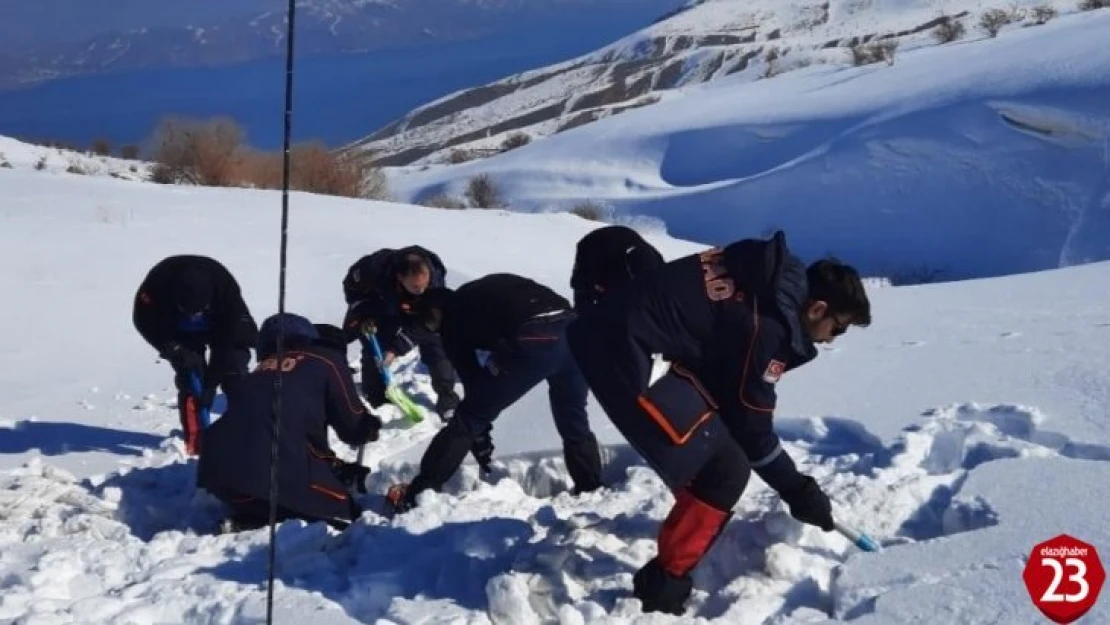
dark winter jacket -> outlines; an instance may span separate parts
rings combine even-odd
[[[165,258],[151,269],[137,290],[133,305],[133,321],[135,328],[152,347],[162,353],[172,341],[194,344],[206,344],[214,351],[224,349],[248,349],[253,347],[257,336],[257,326],[242,296],[239,285],[229,271],[217,261],[209,257],[192,255],[179,255]],[[206,306],[204,313],[199,320],[191,320],[181,309],[199,309]]]
[[[618,289],[625,284],[663,265],[665,261],[662,255],[635,230],[622,225],[610,225],[593,230],[578,241],[570,283],[574,293],[575,308],[580,310],[598,302],[606,295]]]
[[[351,509],[349,494],[332,470],[335,455],[327,443],[329,426],[346,445],[357,446],[377,439],[382,422],[367,411],[359,398],[346,361],[345,348],[329,346],[309,321],[295,315],[287,315],[283,368],[279,456],[279,504],[303,516],[315,518],[347,518]],[[228,411],[203,433],[203,450],[199,464],[198,485],[226,500],[248,497],[269,501],[269,469],[273,410],[276,396],[275,381],[279,365],[275,351],[277,323],[276,315],[265,322],[259,337],[259,364],[254,371],[227,384]]]
[[[349,307],[343,323],[348,342],[358,339],[357,328],[367,320],[373,320],[380,327],[392,330],[377,336],[383,349],[400,355],[412,348],[412,344],[397,336],[396,332],[412,323],[413,310],[420,297],[409,293],[400,283],[397,277],[407,256],[414,253],[424,257],[432,268],[429,288],[445,287],[446,268],[438,255],[420,246],[414,245],[398,249],[384,248],[361,258],[350,266],[342,282],[344,297]]]
[[[771,423],[777,399],[775,385],[782,374],[815,358],[816,348],[801,326],[800,317],[808,292],[804,263],[791,254],[780,231],[769,240],[748,239],[672,261],[599,307],[594,313],[604,316],[611,331],[627,332],[649,354],[657,353],[694,375],[719,405],[721,417],[761,476],[779,485],[798,477],[791,462],[781,476],[765,475],[764,466],[775,472],[782,449]]]
[[[447,296],[442,303],[443,317],[440,333],[447,356],[465,381],[481,366],[477,358],[476,350],[494,353],[514,350],[518,343],[518,335],[524,324],[564,317],[572,313],[570,302],[544,285],[524,277],[508,273],[499,273],[488,275],[464,284]]]

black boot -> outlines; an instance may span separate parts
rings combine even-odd
[[[657,560],[653,558],[633,576],[633,593],[642,603],[642,612],[662,612],[681,616],[685,610],[685,604],[692,592],[693,585],[690,576],[676,577],[662,569]]]
[[[599,444],[595,436],[590,434],[588,438],[570,442],[564,442],[563,450],[567,470],[574,483],[574,494],[579,494],[596,490],[603,486],[601,479],[601,464]]]

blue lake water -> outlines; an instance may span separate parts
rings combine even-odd
[[[329,57],[296,58],[294,79],[293,141],[315,138],[334,146],[362,137],[419,105],[457,90],[496,80],[507,75],[561,61],[592,51],[647,25],[653,17],[667,10],[674,1],[648,0],[632,8],[595,13],[587,21],[582,15],[514,29],[514,34],[465,43],[427,45],[418,48]],[[63,79],[25,90],[0,92],[0,135],[61,140],[84,146],[101,136],[117,144],[146,142],[161,117],[168,114],[196,116],[229,115],[241,123],[251,144],[268,150],[279,147],[282,139],[285,71],[284,58],[217,68],[147,70]]]

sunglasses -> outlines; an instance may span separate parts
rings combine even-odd
[[[841,336],[847,331],[851,324],[850,320],[843,322],[834,315],[826,314],[826,317],[833,320],[834,324],[831,334],[833,336]]]

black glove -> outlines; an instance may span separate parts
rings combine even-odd
[[[373,414],[368,413],[367,418],[371,423],[366,442],[374,442],[380,439],[380,431],[383,424],[380,418]]]
[[[790,507],[790,514],[800,522],[816,526],[827,532],[835,530],[830,500],[811,476],[805,476],[802,481],[802,485],[794,490],[781,494],[782,498]]]
[[[160,352],[160,356],[169,362],[178,372],[183,373],[196,372],[199,377],[205,366],[205,360],[200,354],[176,342],[171,342]]]
[[[332,467],[332,470],[337,479],[348,489],[354,488],[361,494],[367,493],[366,480],[370,472],[370,468],[356,463],[348,463],[338,459],[334,459]]]
[[[472,440],[471,453],[479,465],[482,474],[491,472],[490,465],[494,448],[491,436],[491,432],[487,430],[488,431]]]

